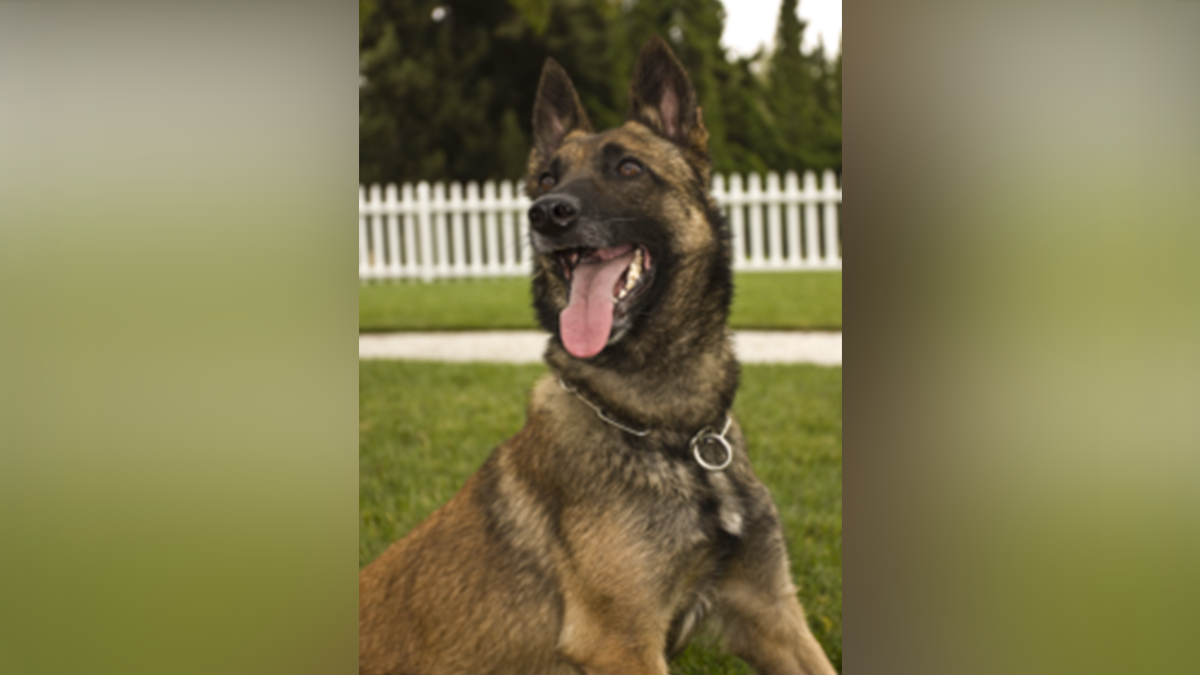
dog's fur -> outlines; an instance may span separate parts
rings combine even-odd
[[[533,228],[535,308],[552,337],[545,356],[552,373],[534,386],[525,428],[498,447],[455,497],[360,573],[360,673],[401,675],[563,674],[666,675],[668,659],[685,647],[703,624],[761,674],[830,675],[834,670],[808,628],[789,573],[784,539],[772,498],[751,469],[737,422],[728,431],[734,459],[726,469],[713,472],[699,466],[688,444],[701,428],[722,429],[737,387],[738,369],[725,323],[732,293],[730,233],[709,193],[707,135],[690,81],[665,42],[655,37],[643,48],[632,80],[628,121],[618,128],[595,134],[565,71],[548,59],[539,84],[527,192],[543,212]],[[617,306],[610,337],[598,355],[576,357],[560,329],[560,315],[571,300],[571,251],[620,248],[628,243],[646,250],[650,266],[637,290]],[[643,438],[601,420],[588,402],[628,427],[651,430]],[[715,463],[724,455],[716,446],[704,449]],[[579,208],[552,212],[563,199]]]

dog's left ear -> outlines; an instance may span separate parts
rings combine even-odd
[[[627,119],[635,120],[651,128],[659,134],[681,145],[705,153],[707,144],[707,135],[691,81],[683,67],[666,42],[656,34],[642,48],[635,67],[630,89],[630,105]]]
[[[591,134],[592,127],[571,80],[560,64],[552,58],[547,58],[541,76],[535,101],[533,120],[534,147],[531,157],[531,167],[549,158],[556,152],[567,135],[576,129]]]

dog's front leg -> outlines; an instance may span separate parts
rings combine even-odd
[[[719,586],[716,609],[727,647],[762,675],[837,675],[825,652],[810,631],[790,577],[787,560],[780,536],[776,546],[764,547],[773,553],[756,560],[741,560],[730,569],[731,573]]]
[[[794,595],[770,597],[759,594],[755,588],[728,588],[723,598],[722,619],[726,642],[730,650],[748,663],[761,675],[837,675],[835,670],[808,627],[801,607]]]
[[[647,621],[653,614],[629,598],[599,597],[588,594],[567,592],[564,596],[563,626],[559,642],[559,652],[588,675],[668,675],[668,670],[662,638],[664,631]]]

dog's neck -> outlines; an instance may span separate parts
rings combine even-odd
[[[610,365],[608,359],[582,360],[569,355],[557,341],[551,341],[546,353],[546,362],[557,375],[591,401],[618,419],[642,428],[661,428],[684,431],[710,425],[724,416],[731,406],[738,384],[739,371],[728,330],[723,323],[705,329],[700,325],[670,336],[660,334],[641,337],[656,342],[652,349],[629,350],[644,355],[640,358],[623,357],[619,369]]]

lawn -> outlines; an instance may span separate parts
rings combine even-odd
[[[439,330],[521,329],[536,328],[527,278],[367,284],[359,286],[360,332]],[[842,330],[842,274],[838,272],[810,272],[806,273],[738,273],[735,278],[735,296],[730,322],[734,328],[765,329]]]
[[[542,365],[454,364],[395,361],[360,361],[359,387],[360,443],[360,568],[448,499],[484,460],[492,448],[522,427],[528,390],[545,369]],[[841,662],[841,425],[842,369],[807,366],[745,366],[735,409],[746,433],[757,473],[774,494],[789,540],[794,574],[813,629],[839,670]],[[719,675],[753,672],[738,659],[717,653],[712,647],[695,644],[671,665],[674,675]]]

